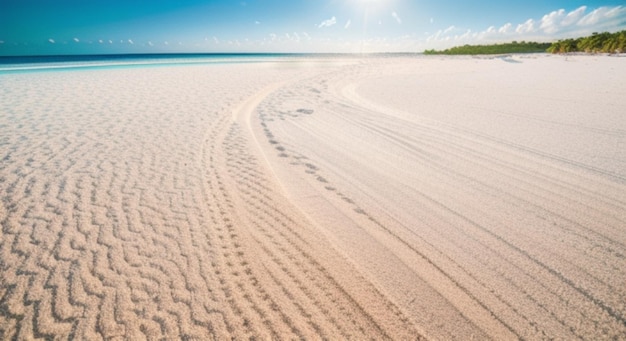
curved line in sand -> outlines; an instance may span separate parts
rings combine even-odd
[[[375,245],[369,237],[376,228],[366,221],[355,221],[349,209],[356,207],[378,221],[385,214],[392,216],[385,221],[396,241],[378,232],[378,249],[344,251],[354,264],[366,264],[358,269],[381,269],[368,262],[367,253],[374,253],[396,267],[402,263],[391,259],[389,251],[404,252],[399,242],[406,243],[417,254],[422,252],[438,271],[427,272],[428,266],[414,266],[413,271],[430,283],[437,293],[445,297],[486,334],[498,338],[523,337],[532,331],[524,326],[536,317],[521,310],[529,308],[543,314],[541,318],[568,328],[571,322],[562,309],[571,309],[566,292],[578,300],[593,303],[594,310],[615,326],[623,325],[623,318],[615,303],[614,284],[573,259],[562,259],[560,264],[551,260],[553,249],[545,251],[526,241],[550,238],[557,227],[574,240],[583,239],[596,244],[596,238],[618,249],[624,247],[615,226],[606,229],[599,224],[587,225],[584,217],[561,204],[560,200],[580,201],[588,207],[590,216],[616,223],[622,220],[620,211],[622,196],[614,194],[615,182],[589,173],[589,166],[582,172],[576,164],[563,164],[563,158],[497,139],[463,126],[440,121],[374,102],[379,97],[370,98],[359,93],[360,86],[370,80],[362,74],[342,74],[326,84],[328,93],[317,101],[307,98],[308,109],[315,109],[316,115],[293,119],[286,114],[272,124],[278,140],[293,147],[294,151],[325,172],[323,185],[315,186],[315,175],[304,180],[320,191],[310,190],[316,196],[304,197],[302,188],[292,188],[279,160],[267,155],[293,195],[293,205],[310,213],[309,218],[317,224],[336,250],[347,250],[351,244]],[[479,204],[469,201],[466,208],[455,195],[466,191],[445,187],[448,183],[465,185],[467,180],[480,180],[472,191],[489,200],[490,190],[496,190],[508,201],[493,207],[520,213],[524,220],[528,215],[508,202],[546,214],[556,221],[565,220],[566,224],[549,226],[537,236],[524,232],[502,230],[490,221],[500,221],[499,211],[485,211]],[[384,146],[396,146],[404,155],[425,161],[424,174],[412,176],[409,180],[399,180],[397,186],[377,184],[375,175],[386,174],[377,164],[386,154],[376,158],[376,150],[369,150],[358,157],[359,143],[376,148],[368,139],[378,138]],[[393,212],[403,214],[402,210],[386,211],[385,205],[395,201],[380,193],[386,189],[404,195],[416,205],[423,204],[425,213],[414,217],[434,218],[424,223],[424,231],[406,230],[403,222],[420,224],[410,213],[401,221],[393,221]],[[375,273],[368,279],[406,310],[414,310],[413,301],[403,302],[403,295],[393,292],[397,287],[415,289],[417,284],[393,286]],[[267,103],[277,112],[293,110],[293,106],[281,104],[286,99],[307,97],[309,85],[300,84],[288,93],[279,93]],[[344,192],[352,187],[358,207],[344,204],[322,189],[328,183]],[[462,253],[478,249],[497,258],[465,262],[442,247]],[[357,177],[359,161],[370,168],[372,176]],[[483,169],[506,181],[500,184],[484,178]],[[405,251],[404,263],[420,264],[416,257]],[[402,190],[412,178],[420,181],[415,189]],[[591,290],[579,278],[598,284],[601,289]],[[501,276],[494,283],[484,278],[489,273]],[[465,174],[457,165],[467,166],[476,173]],[[392,164],[398,175],[407,174],[401,166]],[[586,335],[587,330],[569,329],[575,335]],[[598,193],[595,185],[610,189],[609,193]],[[354,151],[354,161],[340,158]],[[509,293],[525,297],[517,301],[510,299]],[[446,156],[448,160],[431,159],[429,155]],[[535,289],[524,288],[523,281],[530,281]],[[516,227],[517,219],[502,222]],[[431,305],[427,311],[436,306],[439,311],[443,305]],[[488,218],[479,217],[477,213],[483,212]],[[298,138],[301,131],[307,140]],[[578,257],[569,247],[566,251]],[[359,141],[360,133],[367,137]]]
[[[254,146],[254,150],[258,156],[260,156],[268,170],[276,181],[276,183],[280,188],[283,194],[288,193],[276,174],[266,154],[264,153],[258,137],[256,135],[252,126],[252,116],[259,104],[272,93],[276,91],[287,84],[289,82],[286,81],[282,82],[278,82],[267,86],[253,96],[248,98],[233,109],[232,114],[232,121],[244,127],[252,138]]]

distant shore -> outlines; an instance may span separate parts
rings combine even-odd
[[[626,30],[613,33],[606,32],[598,33],[585,37],[566,39],[550,43],[526,42],[524,41],[520,42],[514,41],[510,43],[506,43],[482,45],[468,45],[458,46],[443,50],[426,50],[423,54],[432,55],[466,55],[520,53],[540,53],[544,52],[553,53],[577,53],[575,52],[596,53],[620,54],[626,52]]]

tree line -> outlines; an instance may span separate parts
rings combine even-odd
[[[560,40],[553,43],[547,50],[547,52],[554,53],[584,52],[591,53],[622,53],[626,52],[626,30],[613,33],[606,32],[600,33],[594,33],[590,36],[573,39]]]
[[[454,47],[440,51],[432,50],[428,50],[424,51],[424,54],[429,55],[469,55],[492,54],[521,53],[531,53],[544,52],[550,47],[551,43],[521,42],[514,41],[510,43],[506,43],[489,45],[466,45]]]
[[[521,42],[514,41],[509,43],[486,45],[466,45],[454,47],[439,51],[433,49],[424,51],[425,55],[469,55],[492,54],[523,53],[539,53],[543,52],[556,53],[584,52],[589,53],[626,53],[626,30],[613,33],[606,32],[600,33],[594,33],[590,36],[573,39],[566,39],[551,43]]]

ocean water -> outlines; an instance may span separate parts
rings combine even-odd
[[[196,64],[254,63],[267,62],[300,62],[307,59],[334,61],[342,59],[399,56],[420,56],[421,54],[345,54],[289,53],[239,53],[235,54],[221,53],[201,54],[130,54],[108,55],[76,55],[54,56],[0,56],[0,74],[6,73],[37,72],[105,68],[142,67],[151,67]]]
[[[31,72],[53,71],[102,68],[141,67],[201,64],[249,63],[284,61],[315,57],[320,55],[305,54],[248,53],[250,54],[131,54],[109,55],[78,55],[56,56],[0,56],[0,73]],[[339,55],[324,55],[328,57]]]

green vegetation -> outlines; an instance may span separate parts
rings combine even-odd
[[[541,52],[558,53],[583,52],[590,53],[626,53],[626,30],[613,33],[606,32],[600,33],[594,33],[590,36],[573,39],[560,40],[553,43],[521,42],[487,45],[467,45],[455,47],[441,51],[431,50],[423,51],[427,55],[470,55],[493,54],[522,53],[537,53]]]
[[[439,54],[448,55],[470,55],[493,54],[522,53],[532,53],[545,52],[552,45],[548,43],[524,42],[526,41],[519,42],[513,41],[515,42],[490,45],[467,45],[455,47],[441,51],[431,50],[424,51],[424,54],[431,55]]]
[[[626,52],[626,30],[614,33],[605,32],[601,33],[593,33],[591,36],[574,39],[570,39],[560,40],[552,44],[547,50],[547,52],[554,53],[584,52],[591,53],[621,53]]]

